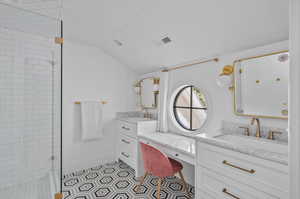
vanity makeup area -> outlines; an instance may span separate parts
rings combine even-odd
[[[288,198],[288,143],[287,130],[283,128],[276,128],[265,126],[262,120],[266,119],[273,120],[287,120],[288,110],[288,82],[289,54],[286,50],[237,59],[232,64],[225,66],[217,78],[217,84],[232,94],[233,111],[235,116],[243,118],[243,122],[237,122],[223,121],[220,130],[212,133],[200,129],[208,125],[206,120],[210,117],[210,103],[205,92],[194,85],[181,85],[170,96],[166,104],[167,120],[183,132],[190,132],[192,133],[163,132],[161,124],[164,120],[157,110],[161,110],[160,105],[162,97],[157,96],[162,95],[159,77],[144,78],[135,84],[135,88],[139,101],[139,105],[143,111],[121,113],[117,113],[118,130],[117,159],[121,160],[133,168],[137,177],[143,176],[144,172],[139,142],[148,144],[163,152],[170,157],[184,163],[194,170],[192,177],[187,181],[195,187],[195,199],[251,199],[255,198],[264,199],[283,199]],[[192,172],[188,169],[185,173]],[[212,62],[218,62],[215,58]]]

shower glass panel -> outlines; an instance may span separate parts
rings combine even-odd
[[[53,199],[55,193],[60,192],[61,180],[61,94],[61,45],[55,43],[55,37],[61,37],[61,21],[54,17],[43,15],[35,10],[27,10],[21,3],[31,2],[32,7],[35,1],[31,0],[13,1],[18,3],[18,5],[9,4],[7,0],[0,0],[0,198],[11,199]],[[36,2],[49,2],[52,0],[46,1],[40,1],[36,0]]]

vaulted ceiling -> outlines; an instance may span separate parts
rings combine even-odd
[[[288,1],[281,0],[169,0],[64,0],[64,7],[63,14],[66,38],[73,39],[101,48],[127,66],[140,73],[154,71],[162,67],[175,65],[200,58],[204,58],[267,44],[288,39],[289,8]],[[172,41],[166,44],[160,40],[168,36]]]

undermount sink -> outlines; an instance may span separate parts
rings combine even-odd
[[[288,154],[288,144],[283,142],[279,142],[262,138],[258,138],[249,136],[239,135],[225,134],[223,135],[215,136],[214,138],[222,140],[222,141],[230,143],[236,145],[253,149],[260,150],[260,149],[266,151],[278,153],[283,154]]]

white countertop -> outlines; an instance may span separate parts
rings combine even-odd
[[[243,146],[242,144],[232,143],[228,141],[220,139],[217,138],[217,136],[213,136],[206,134],[200,134],[194,137],[199,140],[199,141],[216,146],[246,154],[260,158],[271,161],[286,165],[288,165],[288,154],[287,150],[285,150],[281,152],[276,152],[266,149],[261,149],[254,147],[256,146],[252,147]],[[258,138],[263,140],[265,142],[275,142],[273,141],[267,140],[262,138]],[[287,143],[278,143],[286,147],[288,147]],[[249,137],[248,139],[258,139],[253,137],[254,138]]]
[[[178,134],[170,133],[155,132],[151,133],[139,133],[138,136],[139,138],[143,138],[148,139],[159,144],[161,144],[169,147],[194,157],[196,149],[195,148],[195,139],[184,136]]]
[[[131,123],[146,122],[151,121],[153,122],[158,120],[148,119],[150,118],[135,117],[119,117],[121,118],[116,118],[119,120]]]

